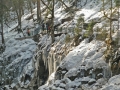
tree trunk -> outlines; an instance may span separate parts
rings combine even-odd
[[[33,11],[31,1],[28,0],[29,4],[30,11],[32,14],[32,9]]]
[[[51,33],[52,43],[53,43],[55,39],[54,34],[54,0],[53,0],[53,4],[52,13],[52,26]]]
[[[39,24],[41,20],[39,19],[41,19],[41,15],[40,6],[40,0],[37,0],[37,20]]]
[[[104,17],[108,18],[110,22],[110,26],[109,37],[112,42],[112,0],[110,0],[110,6],[111,4],[110,11],[110,17],[108,17],[104,10],[105,3],[104,0],[103,1],[103,11]]]
[[[42,20],[41,15],[41,1],[39,1],[40,5],[40,7],[39,11],[40,9],[39,13],[40,21]]]
[[[120,15],[119,10],[119,5],[118,8],[118,31],[119,29],[119,13]],[[120,1],[119,2],[120,4]]]
[[[110,21],[110,34],[109,32],[110,36],[110,40],[112,41],[112,0],[111,0],[110,4],[111,2],[111,8]]]
[[[18,6],[19,4],[18,8],[19,6],[18,11],[18,25],[21,30],[21,7],[20,3],[21,5],[20,0],[19,1],[19,2]]]
[[[60,0],[63,5],[67,8],[69,7],[61,0]]]
[[[118,47],[120,42],[119,41],[120,40],[119,33],[120,33],[119,28],[119,22],[120,24],[119,19],[119,13],[120,15],[119,10],[120,1],[118,0],[118,45]]]
[[[1,4],[1,12],[2,12],[0,16],[1,16],[1,32],[2,44],[5,44],[4,38],[3,25],[3,16],[4,10],[3,12],[3,7]],[[1,2],[3,5],[3,0],[1,0]]]
[[[16,9],[16,11],[18,18],[18,28],[20,28],[22,33],[23,33],[24,38],[25,36],[22,29],[21,30],[22,26],[21,21],[22,13],[22,9],[20,0],[18,2],[18,8],[19,6],[18,11],[18,13]]]
[[[32,2],[28,0],[30,9],[31,14],[32,14],[32,10],[33,10],[32,6]],[[34,22],[34,17],[32,15],[33,20]]]
[[[1,30],[2,30],[1,34],[2,40],[2,44],[5,44],[4,37],[3,26],[3,21],[2,19],[1,26]]]
[[[51,10],[49,6],[48,8],[49,3],[48,2],[48,6],[43,0],[41,0],[44,5],[52,12],[52,10]]]

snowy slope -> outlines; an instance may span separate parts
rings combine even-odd
[[[1,57],[2,66],[0,68],[0,70],[3,70],[2,73],[3,76],[0,77],[2,81],[1,82],[2,85],[2,82],[5,82],[6,84],[7,85],[11,83],[15,83],[16,84],[20,81],[19,78],[20,77],[23,75],[23,76],[27,74],[31,76],[32,77],[33,75],[34,67],[32,59],[36,49],[36,44],[33,40],[29,39],[27,39],[19,41],[14,39],[11,39],[7,41],[6,44],[6,48]],[[0,64],[1,65],[1,62]]]

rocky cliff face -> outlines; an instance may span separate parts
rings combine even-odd
[[[89,43],[89,39],[84,39],[76,48],[71,42],[65,44],[65,39],[66,35],[64,34],[59,37],[56,37],[56,42],[52,44],[51,43],[51,39],[48,34],[41,37],[43,38],[40,38],[40,42],[38,43],[38,47],[33,59],[35,68],[34,77],[28,85],[28,87],[29,89],[31,85],[32,86],[31,90],[37,90],[38,87],[40,88],[38,89],[41,90],[53,90],[53,89],[68,90],[74,88],[78,89],[82,89],[86,90],[89,88],[93,89],[93,86],[98,89],[100,89],[111,76],[111,71],[108,65],[105,61],[104,54],[105,49],[106,51],[105,43],[101,41],[98,41],[94,40],[90,42]],[[89,87],[87,89],[85,85],[89,85]],[[43,84],[47,83],[46,84],[45,86]],[[41,87],[38,86],[42,86],[40,85],[43,85],[43,86]],[[50,78],[52,77],[53,79]]]
[[[11,86],[12,89],[16,84],[19,84],[17,83],[21,82],[25,84],[29,84],[28,83],[31,79],[33,77],[33,73],[34,69],[33,62],[32,63],[33,54],[35,53],[36,47],[37,46],[35,42],[33,40],[29,39],[19,41],[14,39],[11,39],[6,42],[6,48],[2,55],[1,54],[0,63],[0,82],[1,86],[0,87],[1,88],[5,85],[12,85]],[[10,84],[15,84],[13,85]]]
[[[40,42],[38,43],[38,47],[35,55],[34,56],[35,73],[35,75],[33,79],[36,81],[36,85],[35,83],[32,83],[34,86],[34,84],[37,86],[35,87],[42,85],[47,81],[49,76],[54,72],[58,69],[57,68],[60,64],[63,59],[67,54],[68,52],[72,50],[72,46],[69,44],[66,45],[65,42],[65,40],[64,40],[66,36],[64,33],[63,35],[60,35],[62,36],[56,38],[56,42],[53,44],[51,44],[51,40],[50,36],[46,35],[42,36],[42,38],[40,38]]]
[[[14,53],[4,53],[5,55],[5,59],[8,59],[3,62],[9,66],[5,69],[8,70],[8,68],[14,68],[11,70],[9,70],[10,76],[20,77],[17,79],[19,83],[11,85],[13,90],[25,90],[23,89],[30,90],[37,90],[39,87],[39,90],[89,90],[106,90],[113,84],[117,86],[118,84],[119,86],[119,81],[117,81],[117,84],[112,82],[112,80],[116,81],[120,77],[118,76],[113,77],[109,80],[108,80],[112,75],[111,76],[111,71],[109,65],[105,62],[106,60],[104,56],[104,51],[106,50],[106,46],[104,42],[95,40],[89,38],[90,36],[86,36],[89,37],[82,40],[81,38],[77,37],[77,39],[81,41],[82,42],[77,41],[77,47],[72,43],[76,41],[76,39],[75,40],[68,43],[64,41],[67,36],[65,34],[59,35],[59,36],[55,38],[55,42],[51,44],[51,38],[50,36],[46,34],[41,37],[38,44],[36,52],[35,48],[28,47],[32,45],[36,48],[36,46],[35,42],[29,45],[30,41],[28,40],[21,42],[20,46],[18,46],[23,48],[24,49],[20,49],[13,43],[15,51]],[[63,8],[65,8],[60,2],[55,4],[55,24],[57,23],[58,30],[62,29],[62,30],[66,31],[66,33],[70,34],[70,31],[75,34],[74,30],[77,26],[76,25],[78,20],[80,16],[84,16],[85,21],[87,27],[88,26],[88,22],[94,21],[98,23],[94,29],[102,28],[106,22],[102,16],[100,11],[102,6],[101,1],[97,0],[69,0],[69,4],[68,2],[64,0],[66,5],[70,6],[64,10]],[[30,54],[29,58],[28,56],[27,58],[25,54]],[[9,80],[10,84],[12,83],[10,77]],[[2,71],[1,66],[0,68],[0,74]],[[105,6],[108,8],[111,6],[107,5]],[[27,42],[28,46],[24,45]],[[6,78],[5,82],[9,81]],[[76,5],[76,8],[72,7]],[[15,64],[19,64],[21,66],[19,66]],[[16,73],[14,73],[14,70],[16,70]],[[100,28],[100,24],[102,24],[101,26]],[[83,32],[81,31],[81,33],[85,33]],[[26,57],[25,59],[22,57]],[[13,65],[15,65],[15,69],[14,67]],[[88,27],[83,28],[85,29]],[[111,87],[113,88],[116,86]],[[106,3],[107,0],[105,0]],[[70,36],[72,36],[71,33]],[[38,42],[38,37],[37,40]],[[16,59],[17,56],[17,61]],[[118,86],[117,89],[119,88]]]
[[[54,38],[56,39],[55,43],[51,44],[51,39],[49,35],[45,35],[40,38],[40,42],[38,44],[36,52],[31,61],[33,61],[26,66],[28,67],[27,70],[28,72],[21,74],[19,81],[19,83],[15,85],[10,85],[15,89],[37,90],[39,87],[39,90],[51,90],[55,89],[62,90],[87,90],[89,89],[94,90],[98,90],[100,89],[106,84],[108,80],[111,76],[111,71],[108,65],[105,61],[104,54],[105,49],[106,51],[105,43],[101,41],[92,40],[90,43],[88,38],[87,38],[80,42],[80,44],[76,47],[74,46],[72,42],[66,43],[65,42],[66,35],[64,34],[63,34],[59,37]],[[31,64],[32,65],[33,68],[30,68]],[[109,82],[112,84],[112,83],[110,80]]]
[[[47,59],[52,61],[52,63],[49,67],[49,74],[52,74],[50,73],[55,72],[54,80],[48,80],[48,86],[45,85],[39,88],[39,90],[51,90],[55,89],[66,90],[72,90],[76,88],[76,90],[80,89],[81,90],[83,89],[86,90],[90,88],[93,90],[94,90],[92,86],[94,85],[96,87],[94,88],[100,89],[101,86],[105,84],[106,83],[102,83],[102,85],[97,85],[99,86],[98,88],[95,84],[99,84],[101,83],[97,83],[101,80],[105,81],[111,77],[111,71],[108,65],[105,61],[105,59],[103,53],[105,51],[104,44],[103,42],[93,41],[89,43],[88,42],[86,39],[85,40],[81,42],[79,46],[78,46],[73,50],[69,52],[65,58],[61,61],[61,59],[58,59],[58,57],[59,56],[55,53],[59,51],[50,51],[49,54],[54,56],[49,56],[48,55],[49,59]],[[56,60],[58,61],[57,63],[59,63],[60,61],[60,64],[56,70]],[[89,87],[88,88],[83,85],[89,85]],[[54,47],[55,46],[51,47],[54,48]],[[53,58],[56,57],[57,57],[57,58]],[[86,89],[84,88],[86,87]]]

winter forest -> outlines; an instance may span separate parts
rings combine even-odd
[[[120,54],[120,0],[0,0],[0,90],[120,90]]]

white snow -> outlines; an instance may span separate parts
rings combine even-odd
[[[6,42],[6,48],[2,55],[4,58],[3,57],[3,62],[5,66],[4,70],[6,70],[3,73],[7,71],[8,72],[10,76],[14,77],[14,79],[17,78],[17,82],[16,81],[11,83],[13,83],[12,87],[13,85],[14,87],[14,83],[17,83],[20,81],[20,75],[25,74],[27,74],[31,76],[32,77],[33,77],[32,72],[34,70],[34,66],[32,60],[32,58],[36,50],[36,44],[33,40],[29,39],[21,40],[16,40],[11,38],[11,39]],[[27,81],[26,83],[27,85],[29,81]],[[7,77],[6,75],[5,77]]]
[[[74,67],[79,67],[82,63],[83,62],[94,60],[96,60],[104,54],[96,51],[97,50],[101,47],[102,47],[104,43],[98,41],[94,41],[89,43],[86,43],[86,38],[85,40],[81,42],[79,46],[78,46],[65,57],[63,62],[62,62],[60,66],[63,68],[65,68],[69,70],[70,69]],[[92,55],[91,53],[92,51]]]

